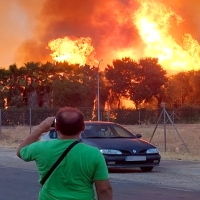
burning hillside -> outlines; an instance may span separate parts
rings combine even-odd
[[[33,33],[29,38],[21,44],[17,51],[15,62],[23,63],[30,61],[38,61],[42,62],[49,61],[67,61],[73,64],[77,62],[81,65],[86,63],[91,64],[93,60],[97,60],[104,59],[104,65],[99,66],[103,68],[114,59],[125,57],[130,57],[133,59],[138,59],[142,57],[158,57],[160,63],[166,70],[185,71],[200,68],[200,49],[199,40],[200,42],[199,29],[200,25],[198,20],[200,14],[198,10],[200,3],[198,0],[191,1],[189,0],[171,0],[167,1],[161,0],[112,0],[108,1],[90,0],[83,1],[77,0],[62,0],[58,1],[50,0],[41,0],[39,4],[33,5],[39,10],[36,17],[33,19],[33,12],[27,12],[33,8],[27,6],[26,0],[20,0],[18,6],[28,15],[32,17],[27,20],[33,20],[35,24]]]

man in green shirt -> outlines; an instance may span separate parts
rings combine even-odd
[[[79,142],[76,146],[74,146],[53,172],[41,188],[39,195],[39,200],[95,200],[95,192],[94,188],[96,188],[96,195],[99,200],[112,200],[112,189],[108,177],[108,170],[103,156],[97,148]],[[41,180],[64,151],[70,144],[79,138],[79,136],[85,127],[83,114],[78,109],[69,107],[59,108],[56,117],[49,117],[39,124],[32,134],[25,138],[19,146],[17,150],[17,156],[26,161],[35,161],[38,169]],[[55,118],[56,119],[55,128],[57,130],[59,139],[48,141],[37,141],[43,133],[49,131],[49,130]]]

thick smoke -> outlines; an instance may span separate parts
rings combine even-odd
[[[21,65],[26,62],[32,62],[30,61],[41,62],[52,61],[49,55],[51,53],[49,49],[46,48],[49,41],[58,38],[67,36],[70,37],[91,37],[96,52],[97,60],[104,59],[103,65],[111,64],[112,60],[116,58],[116,53],[121,49],[132,48],[136,49],[137,54],[137,48],[141,43],[138,33],[132,22],[132,15],[138,6],[137,0],[111,0],[107,1],[93,0],[87,0],[83,1],[77,0],[37,0],[33,1],[21,0],[11,0],[7,1],[1,1],[0,5],[3,10],[0,15],[3,20],[0,23],[1,27],[6,27],[1,31],[0,50],[0,67],[9,67],[1,65],[5,63],[8,65],[15,63]],[[199,18],[200,0],[173,0],[169,1],[161,0],[156,0],[157,2],[161,2],[170,7],[185,20],[179,27],[174,30],[172,27],[172,32],[177,39],[181,37],[186,32],[192,34],[193,37],[199,40]],[[7,17],[9,15],[11,19]]]
[[[43,3],[41,12],[38,18],[38,23],[35,32],[34,37],[26,41],[20,46],[18,55],[17,56],[18,60],[23,61],[43,61],[50,60],[50,52],[46,47],[48,42],[54,39],[67,36],[70,37],[92,37],[92,44],[95,48],[97,59],[103,58],[105,61],[114,56],[113,54],[118,50],[122,48],[129,47],[135,44],[138,39],[137,32],[133,25],[128,8],[128,1],[111,0],[109,1],[89,0],[85,1],[75,0],[65,0],[61,1],[47,0]]]
[[[35,26],[37,22],[35,19],[35,17],[40,10],[40,6],[42,1],[38,1],[16,0],[9,0],[7,1],[0,1],[0,6],[1,10],[0,15],[1,20],[0,21],[0,28],[1,26],[0,33],[0,67],[3,68],[8,68],[8,66],[18,61],[15,56],[18,51],[18,47],[28,38],[34,37],[33,36],[34,26]]]
[[[172,8],[177,14],[181,16],[183,20],[179,27],[174,27],[175,30],[174,31],[172,26],[172,31],[175,35],[175,37],[180,38],[183,34],[188,33],[190,33],[193,37],[194,38],[200,42],[200,1],[198,0],[168,0],[170,1],[162,0],[157,0],[157,1],[162,3],[167,6]]]

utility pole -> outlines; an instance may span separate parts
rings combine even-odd
[[[100,121],[100,94],[99,81],[99,66],[101,62],[103,59],[101,59],[98,64],[98,68],[97,79],[98,86],[97,87],[98,91],[97,95],[98,103],[98,121]]]

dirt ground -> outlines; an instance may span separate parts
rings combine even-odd
[[[142,134],[142,138],[148,141],[152,141],[150,142],[155,145],[159,150],[163,159],[187,160],[194,161],[200,161],[200,124],[177,124],[171,125],[173,124],[166,125],[166,127],[165,128],[163,124],[157,126],[155,125],[139,125],[131,126],[133,125],[128,126],[128,125],[123,127],[125,127],[130,131],[133,133],[138,133]]]
[[[156,125],[124,125],[128,130],[135,134],[140,133],[143,139],[149,141],[156,146],[159,150],[163,159],[187,160],[194,161],[200,161],[200,124],[182,124],[166,125],[166,129],[162,123],[156,127]],[[23,139],[25,137],[30,134],[34,127],[31,128],[27,126],[18,126],[6,128],[2,127],[0,131],[0,147],[17,148],[17,147]]]

